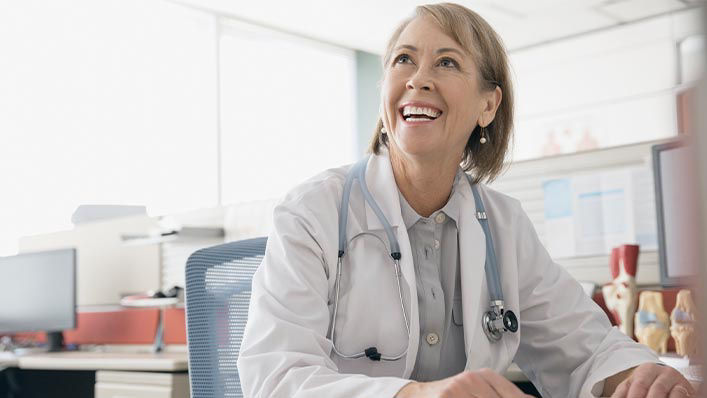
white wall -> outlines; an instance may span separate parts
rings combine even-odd
[[[508,172],[494,183],[493,187],[520,200],[546,247],[552,247],[551,236],[546,229],[542,183],[550,178],[569,177],[630,167],[650,168],[650,147],[657,141],[677,135],[677,94],[694,83],[698,77],[704,45],[694,39],[701,31],[700,10],[693,9],[530,48],[509,54],[515,75],[516,105],[516,121],[514,151]],[[555,259],[576,278],[601,284],[609,281],[608,254]],[[638,283],[644,285],[659,284],[658,252],[650,248],[642,248],[639,263]],[[646,213],[654,218],[652,210]]]
[[[680,71],[683,67],[677,46],[681,41],[700,32],[700,14],[697,8],[570,39],[513,52],[511,56],[517,97],[514,159],[519,160],[589,149],[608,147],[670,137],[677,133],[675,93],[681,88]]]
[[[355,101],[355,55],[353,51],[233,22],[223,22],[221,30],[220,50],[221,126],[222,136],[223,204],[240,203],[280,197],[295,185],[326,169],[353,162],[357,156]]]
[[[127,245],[123,242],[122,235],[142,235],[157,228],[157,220],[144,216],[135,216],[112,220],[102,221],[78,226],[73,230],[23,237],[20,242],[20,249],[23,253],[72,247],[77,248],[76,285],[76,297],[78,306],[101,305],[117,305],[124,295],[160,289],[160,276],[162,272],[160,267],[161,253],[158,245]]]

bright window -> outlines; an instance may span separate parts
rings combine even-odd
[[[353,51],[260,29],[220,22],[220,17],[169,2],[136,0],[65,0],[55,1],[27,0],[3,3],[0,24],[0,255],[15,254],[19,237],[70,229],[72,212],[81,204],[123,204],[147,206],[150,215],[161,215],[231,203],[273,198],[283,195],[287,189],[326,168],[351,162],[356,158],[355,115],[355,60]]]
[[[355,60],[353,51],[338,48],[273,32],[228,23],[223,29],[220,44],[221,107],[223,202],[227,204],[280,197],[296,184],[326,169],[353,162],[356,158],[355,77]]]
[[[0,14],[0,173],[0,255],[16,253],[18,237],[72,228],[71,215],[80,204],[125,204],[146,205],[150,214],[163,214],[217,204],[216,117],[216,18],[166,1],[120,0],[31,1],[4,2]]]

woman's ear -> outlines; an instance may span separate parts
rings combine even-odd
[[[482,105],[483,103],[483,108],[481,114],[479,118],[479,125],[486,126],[491,123],[494,119],[499,106],[502,100],[502,90],[497,84],[495,88],[496,89],[487,91],[482,94],[483,98]]]

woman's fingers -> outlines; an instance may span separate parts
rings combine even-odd
[[[680,398],[695,397],[694,392],[691,394],[688,390],[688,389],[679,384],[678,383],[670,392],[670,396],[667,397],[670,398]]]
[[[637,367],[630,377],[631,380],[629,389],[626,398],[644,398],[648,393],[654,381],[660,373],[661,366],[654,364],[644,364]]]
[[[449,398],[534,398],[525,394],[512,383],[500,375],[489,369],[483,369],[479,371],[465,371],[454,376],[441,380],[430,382],[413,382],[405,386],[396,394],[396,398],[422,398],[426,397]]]
[[[688,391],[688,389],[683,386],[678,384],[674,386],[669,395],[668,398],[685,398],[694,396]]]
[[[482,369],[477,372],[498,394],[502,398],[529,397],[511,382],[501,375],[489,369]]]
[[[653,382],[648,393],[647,398],[659,398],[672,397],[674,393],[679,397],[688,397],[693,387],[681,385],[681,377],[678,377],[680,372],[668,367],[664,367],[659,373],[658,377]]]
[[[645,398],[664,398],[668,397],[676,383],[675,377],[671,377],[665,374],[660,374],[652,383],[648,392]]]
[[[611,394],[611,398],[625,398],[628,392],[630,385],[630,377],[619,384],[612,395]]]
[[[502,395],[499,395],[491,385],[477,372],[465,371],[454,377],[459,377],[460,388],[462,386],[463,394],[458,397],[481,398],[489,397],[492,398],[506,398]]]
[[[617,387],[611,398],[680,398],[689,397],[694,394],[694,390],[687,380],[676,370],[670,367],[651,363],[641,365],[635,369],[633,373]]]

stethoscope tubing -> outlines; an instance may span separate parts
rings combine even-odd
[[[347,354],[343,353],[336,348],[335,339],[335,333],[336,321],[338,310],[338,305],[340,294],[340,283],[342,272],[342,258],[337,259],[337,276],[335,285],[336,297],[334,304],[333,318],[330,338],[332,342],[332,346],[335,353],[341,357],[348,359],[357,359],[366,355],[364,351],[354,354]],[[401,308],[408,337],[410,333],[409,322],[405,309],[402,291],[401,279],[402,279],[400,266],[398,260],[394,260],[395,266],[395,271]],[[395,361],[401,359],[407,354],[408,348],[406,344],[406,348],[400,353],[394,356],[390,356],[382,355],[380,360],[389,361]]]
[[[340,294],[340,286],[343,269],[343,258],[345,254],[347,240],[346,231],[348,216],[350,195],[354,180],[358,179],[364,199],[369,205],[383,226],[390,246],[390,255],[393,260],[401,307],[408,339],[410,335],[410,328],[403,297],[401,281],[402,275],[399,261],[401,257],[399,243],[390,224],[368,189],[365,179],[366,168],[369,156],[354,164],[348,174],[343,188],[341,208],[339,215],[339,233],[337,267],[335,281],[335,297],[332,324],[329,336],[332,342],[333,351],[342,358],[351,359],[357,359],[369,355],[364,351],[353,354],[346,354],[339,351],[336,346],[335,337],[335,332]],[[493,326],[493,330],[489,330],[490,326],[505,319],[503,295],[494,247],[483,202],[476,186],[469,175],[465,174],[473,195],[476,207],[476,217],[480,224],[486,239],[486,259],[484,265],[491,306],[491,310],[484,314],[482,325],[487,336],[493,341],[499,341],[504,330]],[[407,345],[404,351],[394,356],[387,356],[379,354],[377,360],[394,361],[406,356],[408,349]],[[364,232],[352,237],[352,242],[355,238],[368,233]],[[385,248],[385,242],[375,234],[371,234],[380,240]],[[511,312],[505,315],[511,315],[515,321],[515,315]],[[510,330],[514,333],[517,329],[517,325]]]

